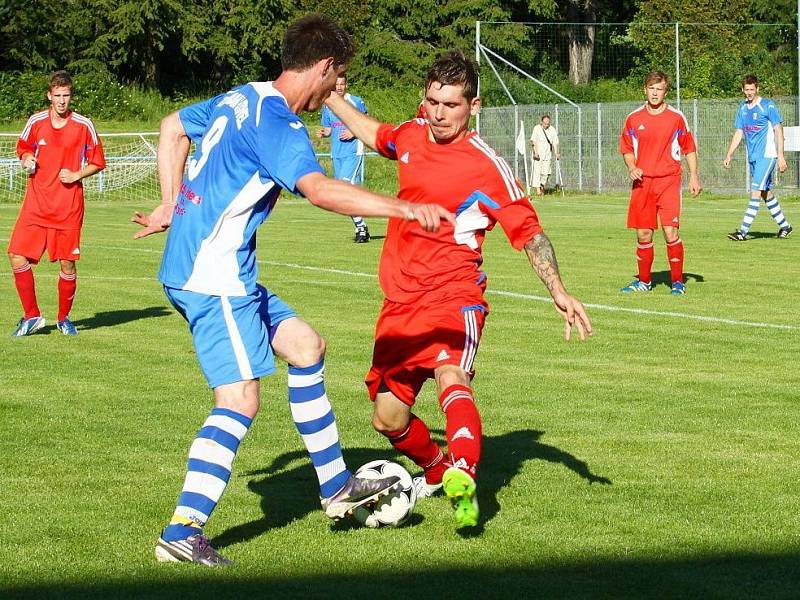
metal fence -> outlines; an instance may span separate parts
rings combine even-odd
[[[533,125],[540,122],[541,114],[550,114],[559,136],[561,156],[560,164],[564,188],[590,192],[620,191],[630,189],[628,174],[618,149],[621,131],[627,115],[644,102],[620,102],[592,104],[536,104],[500,107],[485,107],[481,110],[480,135],[506,159],[520,180],[525,180],[523,156],[514,149],[522,121],[527,155],[530,161],[529,139]],[[705,189],[722,192],[749,190],[749,175],[743,142],[738,149],[730,169],[723,168],[722,163],[733,132],[733,119],[740,100],[733,98],[725,100],[684,99],[681,108],[697,141],[700,179]],[[800,153],[788,152],[786,156],[790,168],[783,174],[776,173],[776,187],[795,191],[800,189]],[[787,126],[797,125],[798,98],[794,96],[775,98]]]

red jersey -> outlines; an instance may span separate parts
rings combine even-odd
[[[457,142],[439,145],[429,139],[429,125],[424,119],[416,119],[394,127],[382,125],[377,132],[377,149],[382,155],[398,161],[399,179],[399,198],[414,203],[437,203],[456,215],[456,229],[444,221],[438,232],[426,232],[417,222],[390,218],[379,268],[381,286],[387,299],[404,304],[414,303],[425,296],[427,303],[455,297],[481,302],[487,278],[480,270],[482,262],[481,248],[486,232],[499,222],[514,248],[519,250],[542,229],[537,215],[506,162],[498,155],[473,131]]]
[[[78,171],[87,163],[105,168],[105,160],[102,146],[91,120],[74,112],[70,112],[66,125],[57,129],[52,126],[49,109],[30,116],[17,144],[17,154],[20,159],[26,151],[36,154],[37,165],[34,173],[29,177],[25,196],[19,219],[25,223],[57,229],[81,229],[84,213],[84,203],[83,186],[81,181],[65,184],[59,180],[60,169]]]
[[[645,177],[662,177],[681,173],[681,154],[696,152],[696,145],[685,117],[682,112],[667,105],[665,110],[657,115],[650,114],[645,105],[628,115],[621,136],[619,150],[621,154],[634,153],[636,167],[641,168]]]

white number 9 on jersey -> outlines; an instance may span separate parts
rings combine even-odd
[[[205,165],[209,157],[210,152],[220,141],[228,122],[228,116],[219,116],[212,124],[202,139],[200,145],[200,154],[199,158],[190,158],[187,174],[190,181],[194,180]]]

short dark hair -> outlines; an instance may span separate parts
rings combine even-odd
[[[759,85],[759,80],[757,76],[753,74],[749,74],[742,78],[742,88],[746,85],[755,85],[757,88]]]
[[[540,120],[542,121],[546,118],[549,119],[551,119],[551,116],[548,114],[546,113],[542,115]]]
[[[333,57],[335,65],[348,64],[354,54],[354,47],[350,37],[337,23],[327,16],[317,13],[312,13],[296,20],[290,24],[284,36],[282,47],[281,62],[283,70],[305,71],[321,59]]]
[[[69,74],[66,70],[57,70],[50,74],[48,82],[48,90],[51,90],[57,87],[68,87],[71,89],[73,85],[71,76]]]
[[[645,77],[645,87],[646,87],[653,83],[665,82],[668,90],[670,87],[670,80],[668,75],[662,71],[655,70],[647,73]]]
[[[427,90],[433,83],[437,82],[442,85],[463,85],[463,96],[470,101],[477,97],[478,83],[478,65],[461,50],[451,50],[439,56],[430,69],[427,75],[425,89]]]

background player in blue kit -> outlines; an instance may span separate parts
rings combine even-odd
[[[751,181],[751,197],[739,229],[727,236],[734,241],[745,241],[751,226],[759,210],[762,198],[779,228],[777,238],[787,238],[794,230],[784,215],[779,202],[772,191],[772,175],[776,165],[782,174],[787,168],[784,152],[784,136],[782,127],[783,119],[774,101],[759,96],[758,78],[754,75],[748,75],[742,79],[742,90],[745,98],[737,111],[734,122],[735,131],[723,162],[724,168],[730,168],[733,154],[744,136],[750,169]]]
[[[257,283],[256,230],[269,216],[282,188],[305,197],[314,205],[346,215],[357,213],[416,221],[426,230],[436,231],[442,218],[453,221],[447,210],[431,204],[413,204],[369,192],[345,182],[326,177],[315,156],[307,130],[297,114],[318,109],[353,55],[353,46],[347,34],[326,16],[309,14],[290,25],[283,41],[281,75],[273,82],[252,82],[163,118],[157,154],[162,201],[149,216],[135,212],[133,220],[144,227],[133,236],[138,238],[170,228],[159,275],[169,301],[189,323],[197,358],[214,396],[214,407],[190,447],[187,473],[174,515],[156,543],[156,557],[162,561],[187,561],[216,567],[230,562],[209,545],[202,529],[227,486],[237,449],[259,409],[259,378],[275,371],[273,352],[289,364],[289,398],[292,415],[318,476],[322,506],[329,517],[337,519],[392,488],[397,477],[371,481],[355,478],[347,468],[341,452],[335,418],[323,384],[325,340],[275,294]],[[197,148],[183,176],[191,141]]]
[[[363,184],[364,162],[364,144],[356,138],[334,113],[326,106],[322,106],[321,127],[317,132],[317,137],[331,137],[331,152],[334,175],[337,179],[341,179],[357,185]],[[364,114],[368,113],[366,104],[361,97],[347,93],[347,79],[346,74],[342,74],[336,81],[335,91],[354,107]],[[354,238],[355,243],[367,243],[370,238],[367,225],[362,216],[353,216],[352,220],[356,228]]]

